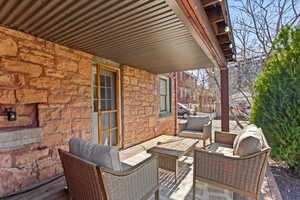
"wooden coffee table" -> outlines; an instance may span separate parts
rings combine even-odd
[[[159,162],[159,168],[166,170],[171,171],[175,173],[175,181],[177,182],[178,171],[179,167],[178,164],[178,160],[189,152],[193,151],[195,146],[198,142],[199,140],[174,136],[164,136],[164,141],[158,141],[156,146],[153,147],[147,150],[148,153],[158,156]]]

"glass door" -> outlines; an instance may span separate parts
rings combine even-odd
[[[119,89],[118,78],[118,70],[117,70],[102,66],[97,66],[97,70],[95,79],[94,90],[94,112],[97,112],[98,118],[98,143],[111,146],[119,146],[120,139],[119,134],[119,108],[118,93]]]

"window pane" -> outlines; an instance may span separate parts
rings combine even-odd
[[[106,96],[107,94],[106,99],[111,99],[111,88],[107,88],[107,89],[106,92],[107,90]]]
[[[113,76],[113,72],[107,72],[108,74],[107,75],[106,82],[106,86],[109,87],[111,86],[111,77]]]
[[[167,110],[166,107],[166,96],[160,96],[160,111],[166,111]]]
[[[117,116],[116,112],[112,112],[114,113],[111,113],[111,119],[110,124],[111,122],[110,127],[110,128],[114,128],[117,127]]]
[[[106,109],[108,110],[112,110],[111,100],[106,100],[107,105],[106,103]]]
[[[166,95],[167,93],[167,80],[161,79],[160,80],[160,95]]]
[[[105,113],[107,114],[102,114],[101,117],[101,127],[102,125],[101,130],[105,130],[109,128],[108,126],[109,118],[109,113]]]
[[[111,131],[111,145],[115,146],[116,145],[117,145],[118,138],[116,137],[118,137],[117,132],[117,130],[113,130],[115,131]]]
[[[109,134],[107,133],[102,133],[102,144],[107,145],[108,145],[108,140]]]
[[[99,110],[103,111],[107,110],[107,105],[106,100],[101,100],[101,109]]]
[[[116,74],[115,72],[112,78],[111,94],[111,95],[112,103],[111,101],[112,107],[110,108],[115,109],[116,109]]]
[[[102,87],[101,87],[101,99],[106,99],[106,93],[105,95],[106,91],[105,92],[106,88]]]
[[[106,76],[102,75],[100,77],[100,84],[101,86],[105,86],[105,84]]]

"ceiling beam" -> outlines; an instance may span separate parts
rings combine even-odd
[[[203,8],[205,8],[216,4],[221,3],[219,2],[223,0],[212,0],[214,1],[203,2],[202,4]]]

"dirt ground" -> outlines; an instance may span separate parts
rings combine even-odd
[[[274,161],[270,163],[270,168],[276,181],[282,196],[283,200],[300,200],[300,175],[293,172],[289,169],[287,165],[281,162],[276,162]]]

